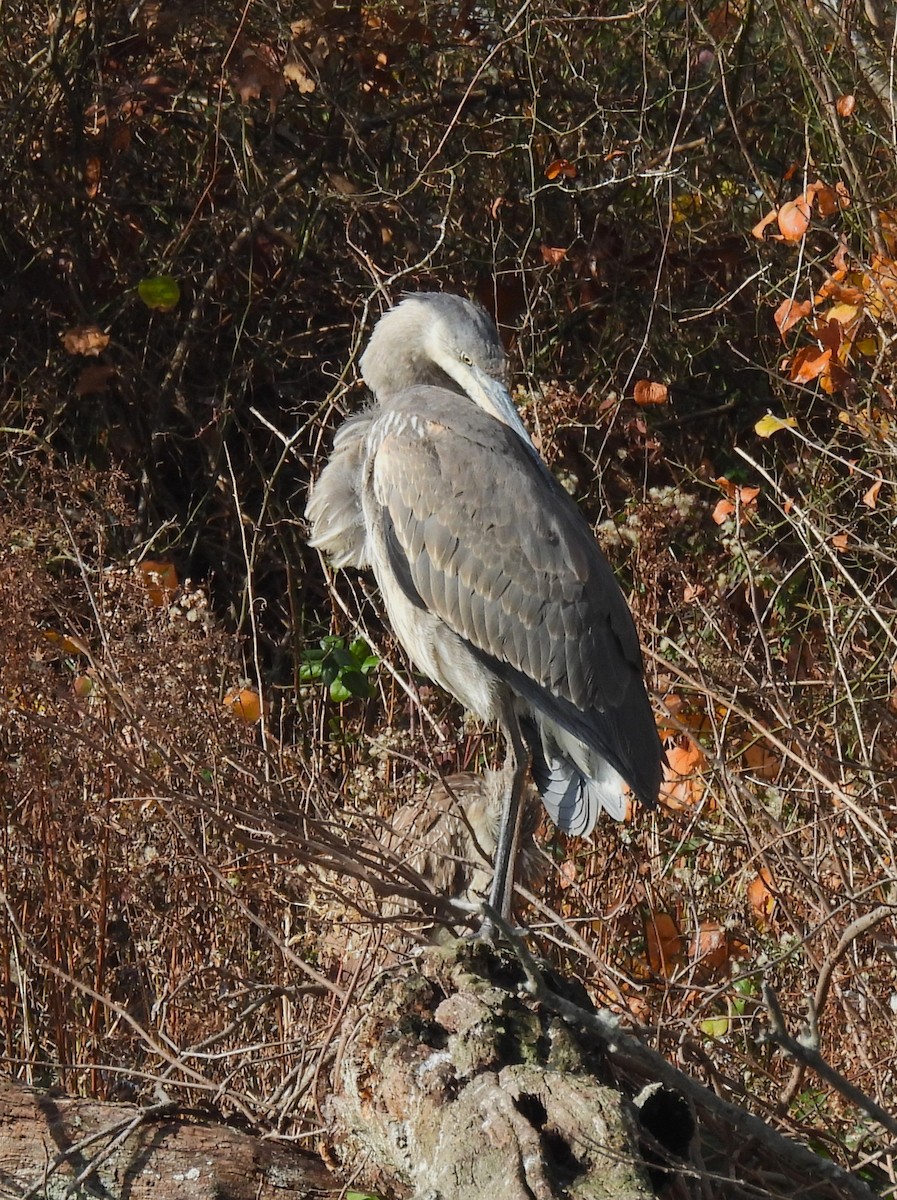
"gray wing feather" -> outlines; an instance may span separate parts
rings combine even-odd
[[[642,659],[632,619],[616,580],[578,509],[535,460],[516,434],[467,401],[434,389],[420,388],[404,394],[410,416],[403,423],[400,404],[395,404],[374,452],[373,493],[393,524],[396,548],[406,557],[401,570],[411,579],[419,601],[485,657],[510,668],[514,683],[539,708],[543,691],[558,701],[550,715],[603,750],[649,802],[653,779],[639,778],[639,749],[658,759],[657,735],[642,681]],[[566,794],[564,807],[582,805],[586,797]],[[567,790],[557,777],[558,801]]]
[[[327,464],[312,489],[306,508],[306,517],[313,532],[308,544],[325,552],[336,567],[352,566],[361,569],[369,565],[361,498],[366,442],[376,411],[370,410],[347,419],[336,434],[333,449]]]

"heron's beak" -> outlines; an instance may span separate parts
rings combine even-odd
[[[470,373],[470,385],[469,394],[483,408],[496,418],[515,431],[530,448],[534,449],[532,442],[515,405],[506,387],[501,383],[475,365],[471,365],[468,369]]]

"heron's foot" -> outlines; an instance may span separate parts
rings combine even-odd
[[[500,915],[490,904],[483,904],[483,918],[479,929],[472,934],[478,940],[486,941],[494,946],[502,941],[512,942],[526,936],[526,929],[512,923],[510,916]]]
[[[501,934],[494,921],[491,917],[487,916],[483,919],[479,929],[475,931],[471,931],[470,936],[474,939],[486,941],[495,946],[500,940]]]

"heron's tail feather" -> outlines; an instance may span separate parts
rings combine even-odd
[[[533,755],[532,768],[533,777],[548,815],[564,832],[577,836],[589,836],[601,812],[605,810],[614,820],[623,821],[627,810],[626,784],[617,771],[593,751],[561,729],[546,721],[541,721],[539,730],[534,723],[522,722],[523,731]]]

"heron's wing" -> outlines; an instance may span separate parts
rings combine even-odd
[[[361,490],[365,451],[365,441],[375,413],[367,411],[348,419],[337,432],[330,458],[311,491],[305,514],[311,526],[309,544],[324,551],[336,567],[352,566],[360,569],[369,565],[361,498]]]
[[[615,578],[578,509],[515,433],[465,400],[453,397],[450,404],[435,401],[446,393],[419,388],[419,403],[414,417],[391,413],[375,451],[372,482],[381,513],[390,566],[410,600],[436,615],[465,640],[477,656],[531,704],[603,754],[646,801],[654,802],[659,782],[659,742],[642,681],[642,659],[633,620]]]

